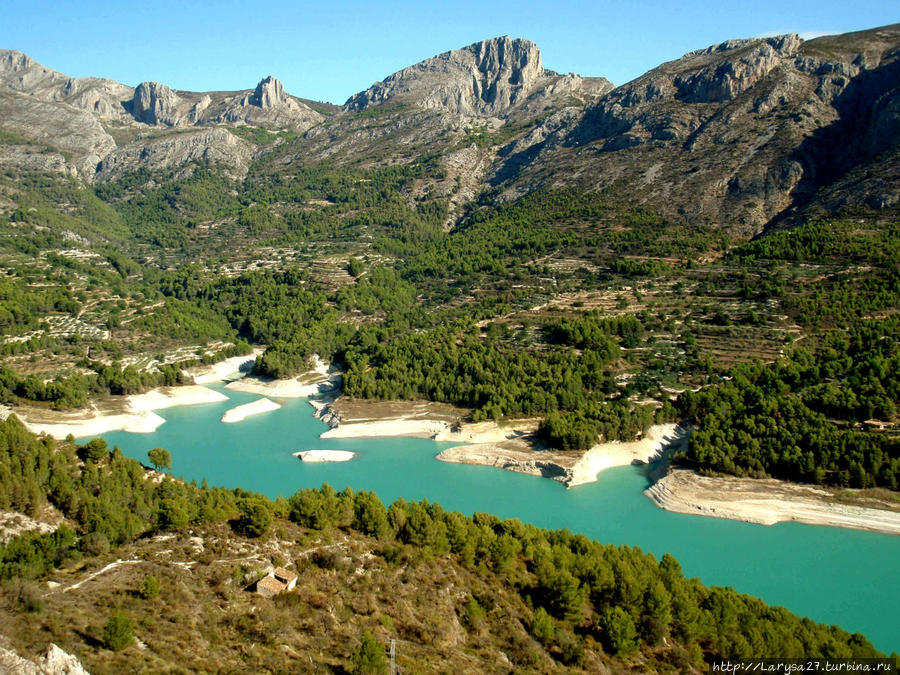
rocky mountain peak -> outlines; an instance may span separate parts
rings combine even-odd
[[[0,50],[0,72],[5,73],[15,72],[33,67],[39,64],[30,57],[23,53],[15,50]]]
[[[287,100],[282,83],[277,79],[270,75],[260,81],[257,85],[251,99],[251,103],[261,108],[266,109],[285,104]]]
[[[351,109],[360,110],[392,100],[410,103],[426,109],[438,109],[454,113],[495,116],[501,114],[530,94],[547,74],[542,67],[540,51],[534,43],[528,40],[504,36],[474,43],[464,48],[443,53],[397,72],[348,100],[346,106]]]
[[[168,126],[177,126],[181,121],[181,116],[177,110],[180,102],[178,95],[169,87],[159,82],[141,82],[135,89],[132,105],[132,113],[137,120],[149,124],[162,124]]]

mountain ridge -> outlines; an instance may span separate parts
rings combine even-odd
[[[197,160],[213,162],[234,179],[245,176],[250,162],[280,146],[278,163],[389,165],[436,153],[449,176],[433,188],[450,201],[449,226],[465,204],[485,191],[504,202],[545,186],[571,186],[605,193],[629,204],[648,207],[675,221],[694,220],[747,237],[779,223],[857,208],[895,209],[900,203],[900,185],[891,177],[898,173],[900,25],[804,41],[795,34],[727,41],[690,52],[617,87],[607,80],[544,70],[538,45],[523,38],[497,37],[439,54],[396,72],[351,97],[342,107],[318,112],[285,91],[281,82],[269,75],[252,89],[229,92],[185,92],[149,80],[134,87],[99,78],[69,78],[16,51],[0,51],[0,95],[4,130],[49,146],[59,156],[47,165],[88,182],[104,182],[140,167],[141,157],[155,156],[152,169],[174,169]],[[226,125],[245,125],[296,135],[289,143],[278,137],[265,148],[235,137]],[[3,153],[3,162],[31,166],[41,163],[21,148]],[[162,138],[175,132],[192,134],[190,140]]]

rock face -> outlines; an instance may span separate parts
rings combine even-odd
[[[216,166],[227,175],[240,180],[245,176],[252,157],[252,145],[222,128],[212,128],[180,133],[156,139],[135,142],[109,152],[98,167],[96,179],[101,182],[115,178],[124,172],[133,171],[143,167],[152,171],[177,167],[189,162],[202,161]]]
[[[77,109],[89,112],[101,119],[124,121],[130,117],[126,105],[133,95],[133,89],[112,80],[97,78],[72,78],[44,67],[33,59],[20,52],[9,50],[0,50],[0,92],[5,88],[13,91],[26,94],[40,101],[50,103],[64,103]]]
[[[300,131],[305,131],[323,120],[324,116],[310,108],[298,100],[286,94],[281,82],[272,76],[268,76],[259,82],[253,92],[239,92],[217,101],[210,99],[197,103],[203,109],[196,114],[199,123],[242,123],[271,128],[290,128]]]
[[[66,652],[56,645],[51,643],[45,655],[33,661],[23,658],[0,643],[0,672],[7,673],[16,673],[22,675],[89,675],[79,660],[74,656]]]
[[[206,127],[216,124],[249,124],[275,130],[290,129],[301,132],[319,123],[325,117],[285,92],[282,83],[269,75],[252,90],[233,92],[177,92],[160,82],[146,81],[133,88],[110,80],[95,78],[71,78],[47,68],[20,52],[0,49],[0,128],[24,139],[27,145],[6,144],[0,152],[0,166],[67,174],[88,181],[113,177],[120,171],[146,166],[153,169],[174,167],[199,159],[219,164],[227,174],[240,178],[244,176],[252,153],[251,146],[223,129],[198,129],[198,133],[146,138],[146,126],[173,128]],[[118,146],[107,127],[112,124],[122,147]]]
[[[132,113],[137,120],[144,123],[156,125],[176,126],[183,121],[184,116],[178,112],[180,100],[173,90],[166,86],[157,82],[143,82],[135,88],[132,104]]]
[[[322,125],[323,115],[286,93],[277,78],[265,77],[253,90],[197,93],[175,90],[157,82],[144,82],[133,89],[109,80],[69,77],[48,69],[18,51],[0,51],[0,128],[26,140],[4,143],[1,165],[66,174],[85,180],[107,180],[137,167],[168,168],[196,160],[210,161],[235,178],[245,175],[255,147],[216,125],[253,125],[272,130],[289,129],[302,135],[278,157],[281,164],[330,162],[374,165],[409,162],[425,154],[437,156],[447,175],[412,187],[410,200],[428,193],[449,199],[448,227],[467,202],[488,188],[507,201],[536,189],[566,187],[606,191],[611,198],[648,207],[676,221],[720,226],[742,236],[805,217],[859,207],[876,210],[900,207],[900,25],[805,41],[794,35],[728,41],[686,54],[616,88],[606,80],[544,70],[539,49],[529,40],[499,37],[435,56],[400,71],[352,97]]]
[[[252,104],[264,109],[267,109],[288,104],[288,100],[285,95],[282,83],[270,75],[258,83],[251,99]]]
[[[890,187],[874,179],[865,168],[879,156],[878,177],[894,171],[900,131],[900,94],[900,26],[889,27],[804,42],[795,35],[727,42],[687,54],[613,90],[569,119],[552,116],[528,135],[505,147],[489,181],[509,198],[533,188],[534,184],[578,184],[589,189],[612,188],[628,201],[645,204],[671,217],[722,225],[742,235],[755,234],[768,225],[811,211],[826,212],[856,204],[895,204],[900,187],[893,179]],[[835,189],[858,170],[867,183],[853,182],[854,189]]]
[[[462,49],[447,52],[402,70],[349,99],[345,107],[351,110],[364,110],[387,102],[410,103],[419,107],[465,115],[502,116],[537,91],[557,83],[562,78],[554,72],[543,70],[540,52],[535,44],[529,40],[509,38],[505,36],[472,44]],[[562,88],[571,91],[581,83],[579,79],[570,79]],[[598,87],[602,89],[611,86],[604,80]]]

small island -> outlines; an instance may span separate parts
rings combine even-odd
[[[293,453],[293,456],[298,457],[301,461],[313,463],[338,462],[344,462],[349,461],[355,458],[356,453],[350,451],[332,450],[307,450]]]

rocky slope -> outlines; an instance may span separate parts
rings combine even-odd
[[[543,68],[540,51],[532,41],[505,36],[475,43],[464,48],[444,53],[399,71],[350,98],[345,105],[350,110],[365,110],[384,103],[408,103],[420,108],[438,110],[464,115],[507,116],[517,107],[535,106],[537,100],[570,95],[583,102],[584,97],[596,97],[612,89],[612,84],[604,78],[581,78],[575,75],[563,76]]]
[[[87,181],[102,180],[145,165],[152,169],[175,167],[197,160],[207,160],[220,166],[230,175],[242,178],[252,155],[249,144],[223,129],[206,129],[179,135],[165,134],[165,128],[189,129],[221,124],[251,125],[273,130],[288,129],[299,133],[322,121],[324,116],[285,92],[282,83],[269,75],[252,90],[229,92],[181,92],[157,82],[143,82],[133,88],[105,78],[72,78],[45,67],[21,52],[4,50],[0,52],[0,129],[32,143],[37,143],[58,151],[53,158],[37,158],[28,144],[9,144],[0,155],[0,162],[28,170],[38,168],[77,176]],[[63,157],[64,169],[59,167],[59,157]]]
[[[462,207],[487,188],[504,201],[541,188],[571,186],[606,192],[612,198],[658,210],[674,221],[720,227],[743,237],[811,215],[858,209],[896,209],[900,200],[900,25],[804,42],[795,35],[729,41],[689,53],[615,89],[606,79],[561,75],[544,69],[538,47],[528,40],[499,37],[435,56],[393,74],[356,95],[327,118],[288,94],[274,77],[264,78],[253,91],[196,93],[177,91],[157,82],[143,82],[134,89],[109,80],[66,77],[17,52],[0,51],[0,129],[26,141],[6,141],[0,154],[2,165],[70,174],[87,181],[111,179],[142,166],[163,170],[200,159],[218,165],[231,177],[243,177],[252,158],[278,148],[270,157],[274,170],[299,164],[347,163],[371,166],[409,162],[426,155],[440,163],[446,178],[418,186],[410,201],[425,193],[449,202],[448,227]],[[246,143],[222,125],[248,125],[300,134],[291,142]]]
[[[896,205],[900,184],[883,173],[885,157],[895,165],[900,121],[897,84],[900,71],[900,25],[803,42],[795,35],[724,42],[665,64],[607,94],[574,118],[550,119],[529,135],[504,148],[489,180],[509,198],[545,184],[577,184],[590,189],[601,189],[662,211],[673,218],[719,224],[745,235],[814,206],[827,211],[859,205],[880,208]],[[860,167],[866,177],[836,191],[836,185]],[[867,170],[879,158],[877,177]]]

